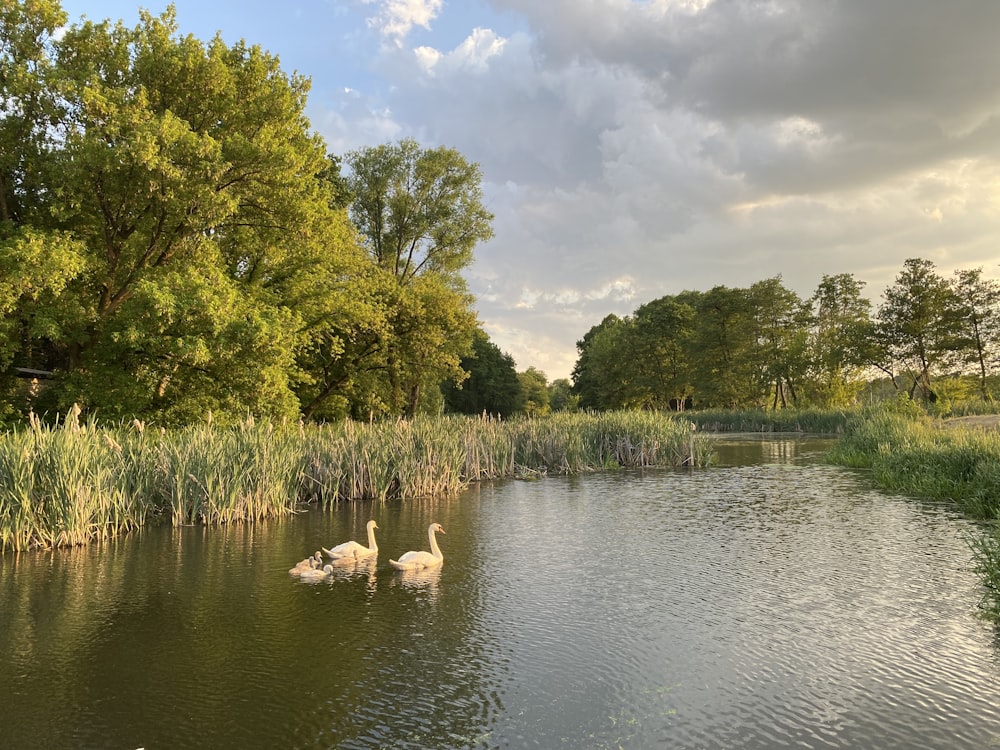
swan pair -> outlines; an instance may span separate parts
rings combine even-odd
[[[443,555],[437,543],[436,533],[446,533],[439,523],[432,523],[428,528],[428,536],[430,551],[410,551],[400,556],[398,560],[390,560],[390,565],[394,568],[401,570],[420,570],[440,565],[443,561]],[[352,562],[370,557],[377,554],[378,550],[374,532],[378,527],[374,519],[367,522],[368,548],[354,541],[345,542],[331,549],[321,548],[322,552],[335,564],[346,562]]]

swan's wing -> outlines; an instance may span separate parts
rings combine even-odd
[[[353,541],[349,541],[341,544],[331,549],[322,548],[327,557],[334,559],[349,557],[353,558],[361,554],[367,554],[367,549],[358,543]]]
[[[365,557],[356,557],[353,555],[346,556],[333,558],[332,557],[329,564],[339,569],[347,567],[355,564],[366,559]]]

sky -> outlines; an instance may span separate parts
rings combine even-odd
[[[259,45],[279,58],[283,70],[311,78],[307,115],[334,154],[414,137],[423,147],[451,146],[482,167],[484,202],[494,216],[495,238],[477,247],[474,262],[465,272],[482,325],[495,344],[514,358],[519,372],[535,366],[552,380],[571,376],[577,341],[608,314],[623,316],[659,297],[720,286],[743,287],[780,275],[785,286],[807,299],[826,275],[853,273],[876,306],[909,257],[930,260],[945,277],[958,269],[981,267],[988,278],[1000,277],[1000,3],[989,0],[545,0],[174,0],[180,33]],[[71,22],[110,19],[136,25],[140,6],[159,15],[167,0],[62,0]]]

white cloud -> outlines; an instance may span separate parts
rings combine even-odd
[[[476,28],[459,46],[450,53],[444,54],[430,47],[420,47],[414,50],[423,69],[430,75],[441,73],[454,73],[458,71],[467,71],[479,74],[486,72],[490,60],[502,54],[506,40],[498,36],[490,29]]]
[[[506,41],[488,29],[477,28],[455,49],[449,53],[443,53],[434,48],[426,46],[417,47],[413,51],[420,69],[428,76],[447,75],[462,71],[481,74],[487,71],[490,60],[502,54]]]
[[[380,0],[376,14],[368,19],[369,25],[396,45],[401,46],[405,38],[415,26],[430,29],[431,23],[441,11],[443,0]]]

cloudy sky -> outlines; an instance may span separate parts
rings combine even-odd
[[[449,145],[482,166],[487,207],[495,214],[495,239],[479,248],[466,276],[478,302],[479,317],[494,342],[515,358],[519,371],[533,365],[552,378],[568,377],[576,357],[575,342],[608,313],[624,315],[658,296],[719,286],[742,287],[779,274],[787,287],[808,298],[826,274],[851,273],[864,282],[874,303],[911,256],[932,260],[942,274],[980,265],[988,277],[1000,277],[1000,5],[996,0],[369,0],[174,0],[181,32],[258,44],[280,58],[283,69],[312,78],[308,116],[334,154],[412,136],[426,147]],[[71,21],[121,19],[133,26],[140,5],[159,14],[167,0],[62,0]]]

